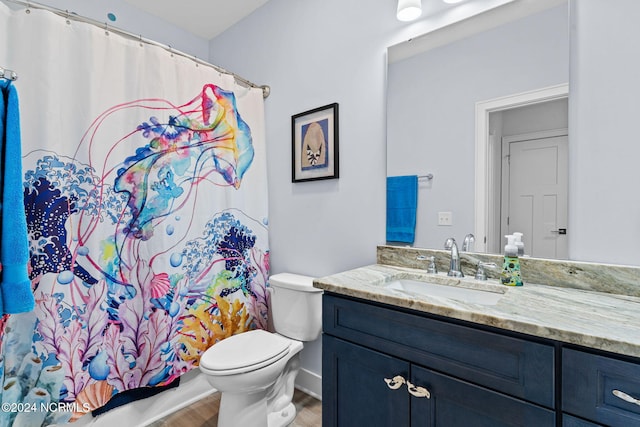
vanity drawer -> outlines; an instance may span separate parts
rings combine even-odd
[[[640,425],[640,400],[635,403],[629,402],[613,394],[616,390],[636,399],[640,399],[640,364],[633,363],[612,358],[571,349],[563,349],[562,398],[562,408],[564,412],[568,413],[610,426],[623,426]]]
[[[378,306],[325,293],[323,299],[323,328],[325,333],[359,344],[470,382],[551,408],[555,407],[554,366],[554,350],[553,346],[507,336],[431,318],[418,312],[409,313],[386,307]]]

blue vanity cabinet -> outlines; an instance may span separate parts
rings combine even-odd
[[[523,426],[542,427],[557,425],[555,377],[555,347],[546,343],[534,342],[439,319],[420,313],[326,293],[323,298],[323,426],[414,426],[453,427],[481,426],[494,427]]]

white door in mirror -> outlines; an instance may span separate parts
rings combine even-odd
[[[524,233],[525,253],[532,256],[545,258],[568,259],[568,249],[566,232],[567,216],[567,167],[568,161],[567,136],[554,137],[514,142],[509,143],[509,193],[507,234],[517,231]],[[562,229],[564,233],[558,231]]]

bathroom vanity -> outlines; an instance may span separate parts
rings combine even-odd
[[[616,276],[625,282],[640,269],[628,268],[612,273],[605,267],[599,270],[583,263],[562,263],[558,269],[567,271],[583,290],[571,286],[558,275],[559,287],[527,282],[527,270],[524,266],[525,287],[508,288],[493,282],[477,282],[472,279],[449,279],[441,275],[431,278],[411,263],[417,255],[426,255],[424,250],[404,250],[403,257],[393,257],[392,265],[380,263],[393,249],[381,247],[378,253],[378,264],[318,279],[314,285],[325,290],[323,310],[323,426],[581,426],[640,426],[640,383],[640,296],[614,294],[597,287],[597,272],[604,271],[609,287]],[[439,296],[396,284],[423,281],[466,290],[462,293]],[[473,291],[499,294],[497,298],[476,299]],[[528,265],[534,278],[533,268],[544,269],[532,259]],[[640,287],[640,280],[631,284]],[[444,254],[436,253],[444,261]]]

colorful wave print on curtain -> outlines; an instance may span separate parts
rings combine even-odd
[[[195,367],[206,348],[231,335],[267,326],[268,295],[266,290],[269,267],[264,109],[261,91],[237,87],[232,79],[158,49],[139,45],[84,24],[73,23],[70,30],[63,19],[44,11],[11,12],[0,3],[0,15],[9,14],[8,29],[33,46],[31,50],[16,45],[9,57],[1,60],[21,70],[21,110],[23,129],[24,196],[31,255],[30,274],[37,304],[34,312],[9,316],[0,327],[2,340],[3,402],[50,402],[66,404],[70,410],[27,416],[10,413],[0,415],[0,425],[43,425],[73,421],[108,402],[114,395],[128,390],[166,385]],[[51,75],[47,58],[57,58],[56,64],[67,68]],[[104,56],[110,60],[97,64],[88,62]],[[75,61],[64,60],[71,50]],[[50,49],[47,55],[37,49]]]

